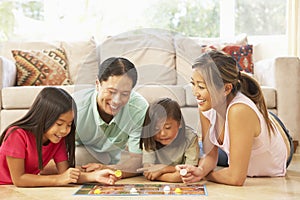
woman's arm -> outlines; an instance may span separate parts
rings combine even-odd
[[[80,174],[80,173],[79,169],[71,168],[68,169],[68,165],[67,161],[65,161],[58,163],[59,169],[58,167],[58,171],[62,174],[50,175],[41,175],[31,174],[25,173],[25,164],[24,159],[16,158],[8,156],[6,158],[10,172],[13,184],[19,187],[26,187],[49,186],[59,186],[66,185],[70,183],[77,183],[78,178]]]
[[[261,130],[260,127],[260,123],[258,117],[254,111],[248,106],[244,104],[235,104],[229,109],[228,116],[228,120],[230,143],[230,162],[229,167],[216,171],[211,172],[207,177],[207,179],[216,182],[230,185],[234,185],[239,186],[243,185],[246,179],[253,141],[254,137],[258,136]]]

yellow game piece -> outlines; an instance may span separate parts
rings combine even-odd
[[[118,178],[122,176],[122,171],[120,170],[116,170],[114,173],[117,178],[118,176]]]
[[[183,191],[179,188],[176,188],[175,191],[176,194],[181,194],[182,192]]]
[[[94,192],[94,194],[101,194],[101,190],[99,189],[95,189]]]

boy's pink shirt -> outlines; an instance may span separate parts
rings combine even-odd
[[[6,159],[6,156],[12,156],[10,157],[20,158],[24,159],[25,169],[25,173],[32,174],[38,174],[40,171],[38,167],[38,158],[36,145],[35,136],[31,133],[22,129],[17,129],[12,132],[9,135],[0,147],[0,184],[12,184],[12,182],[9,170]],[[67,154],[66,150],[65,141],[63,137],[60,142],[56,144],[50,142],[47,146],[42,146],[42,153],[43,167],[52,159],[57,163],[58,162],[67,161]]]

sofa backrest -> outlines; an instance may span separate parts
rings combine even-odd
[[[98,49],[99,57],[101,62],[112,56],[117,57],[121,56],[126,58],[133,62],[137,68],[138,74],[138,81],[137,85],[177,85],[177,75],[175,61],[175,50],[173,44],[173,36],[171,32],[163,30],[151,29],[141,29],[123,33],[107,39],[99,45]]]

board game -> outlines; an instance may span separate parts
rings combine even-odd
[[[126,196],[149,195],[207,195],[206,186],[203,184],[121,184],[111,185],[89,184],[85,184],[73,195],[88,195],[111,196]]]

